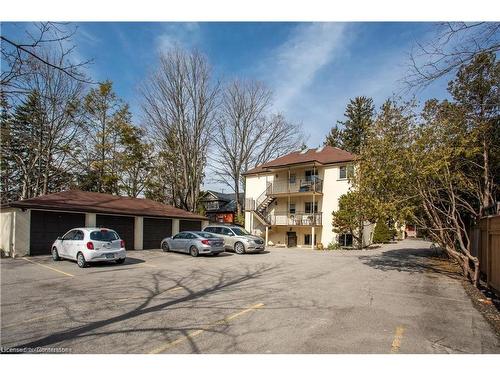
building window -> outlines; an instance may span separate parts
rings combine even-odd
[[[304,245],[310,245],[312,244],[311,239],[312,239],[312,235],[310,234],[305,234],[304,237]]]
[[[206,209],[209,210],[217,210],[219,207],[219,202],[217,201],[210,201],[206,202]]]
[[[352,178],[354,174],[354,167],[351,165],[347,166],[340,166],[339,169],[339,179],[343,179]]]
[[[313,170],[306,170],[305,173],[305,179],[307,182],[311,182],[318,179],[318,172]]]
[[[291,214],[295,214],[296,212],[296,207],[295,203],[290,203],[289,209],[289,213]]]
[[[305,213],[313,213],[313,202],[305,202]],[[317,213],[318,211],[318,202],[314,202],[314,213]]]
[[[291,184],[295,184],[296,182],[296,175],[294,174],[290,174],[289,183]]]
[[[340,245],[345,247],[352,246],[353,242],[353,239],[351,234],[340,234],[339,237],[338,241]]]

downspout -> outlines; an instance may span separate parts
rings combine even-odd
[[[10,220],[11,220],[10,230],[11,232],[9,238],[9,256],[13,258],[15,257],[15,218],[14,220],[16,212],[14,210],[11,214]]]

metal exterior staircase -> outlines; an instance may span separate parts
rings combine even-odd
[[[256,199],[255,203],[256,205],[254,210],[252,210],[253,212],[261,222],[267,226],[272,225],[268,217],[268,209],[271,204],[276,200],[276,197],[269,196],[268,193],[272,187],[272,183],[268,183],[265,191]]]

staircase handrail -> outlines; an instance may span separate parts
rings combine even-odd
[[[265,201],[267,197],[269,192],[271,191],[272,183],[268,182],[267,181],[266,188],[256,200],[256,210],[260,205],[261,203]]]

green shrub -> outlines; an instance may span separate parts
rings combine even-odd
[[[245,216],[242,214],[238,214],[240,215],[236,215],[235,220],[234,220],[236,224],[243,226],[244,226],[245,222]]]
[[[374,230],[373,237],[373,243],[386,243],[390,241],[392,235],[391,231],[384,220],[379,220],[376,225]]]
[[[328,250],[337,250],[341,248],[340,244],[336,242],[330,242],[327,247]]]

